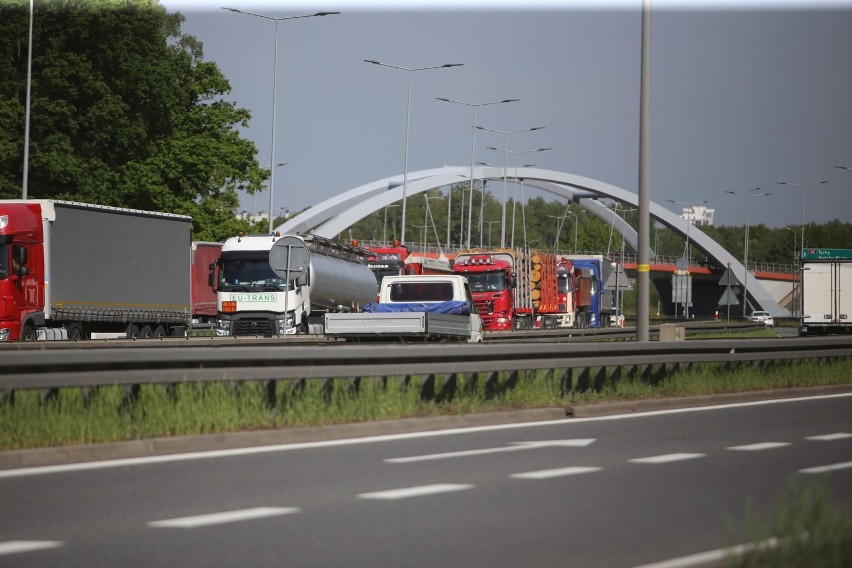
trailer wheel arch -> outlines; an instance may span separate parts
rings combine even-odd
[[[84,334],[81,325],[74,323],[70,323],[65,326],[68,341],[80,341],[84,339]]]

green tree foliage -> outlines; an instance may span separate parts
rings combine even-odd
[[[27,192],[28,198],[55,198],[190,215],[194,220],[194,239],[220,240],[250,226],[235,219],[239,191],[258,192],[269,173],[257,165],[255,143],[240,138],[236,127],[247,126],[250,114],[224,99],[231,87],[214,63],[204,61],[201,42],[180,33],[183,15],[167,13],[157,0],[58,0],[35,3],[33,39],[29,177]],[[29,8],[27,0],[0,0],[0,198],[21,198],[22,192]]]

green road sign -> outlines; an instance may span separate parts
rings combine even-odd
[[[806,248],[802,250],[802,260],[852,260],[852,249],[838,249],[816,248]]]

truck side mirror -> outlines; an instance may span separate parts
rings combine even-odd
[[[513,275],[509,277],[508,286],[511,290],[517,287],[517,279],[515,275]]]

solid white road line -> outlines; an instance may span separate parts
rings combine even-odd
[[[465,484],[435,484],[430,485],[366,493],[357,496],[362,499],[393,500],[415,497],[472,489],[475,485]]]
[[[766,442],[764,443],[757,443],[748,445],[736,446],[725,448],[733,451],[758,451],[778,448],[788,446],[790,445],[790,443],[780,442]]]
[[[288,508],[258,507],[254,508],[201,515],[155,521],[147,523],[148,526],[160,528],[192,528],[236,522],[268,517],[290,514],[301,512],[299,508]]]
[[[826,473],[839,470],[852,468],[852,462],[844,462],[846,463],[841,463],[823,466],[808,468],[799,470],[800,473],[813,474]]]
[[[741,555],[754,549],[756,544],[751,543],[734,546],[729,548],[713,550],[673,559],[640,566],[635,568],[694,568],[720,565],[728,557]],[[777,546],[777,539],[771,538],[757,544],[763,548],[773,548]]]
[[[475,456],[518,451],[551,447],[586,447],[595,441],[595,439],[567,439],[565,440],[554,440],[531,442],[514,442],[507,446],[441,453],[386,459],[382,461],[388,463],[411,463],[415,462]]]
[[[15,541],[0,542],[0,556],[5,555],[43,550],[55,548],[64,546],[64,542],[60,541],[46,541],[24,540],[17,540]]]
[[[819,441],[834,441],[843,439],[852,438],[852,433],[835,433],[831,434],[827,434],[805,438],[808,440]]]
[[[577,466],[555,469],[535,471],[513,474],[508,477],[518,479],[532,479],[536,480],[580,474],[602,471],[602,467],[582,467]]]
[[[699,453],[676,453],[672,454],[663,455],[627,460],[632,463],[640,463],[657,464],[674,462],[705,457],[707,454]]]

